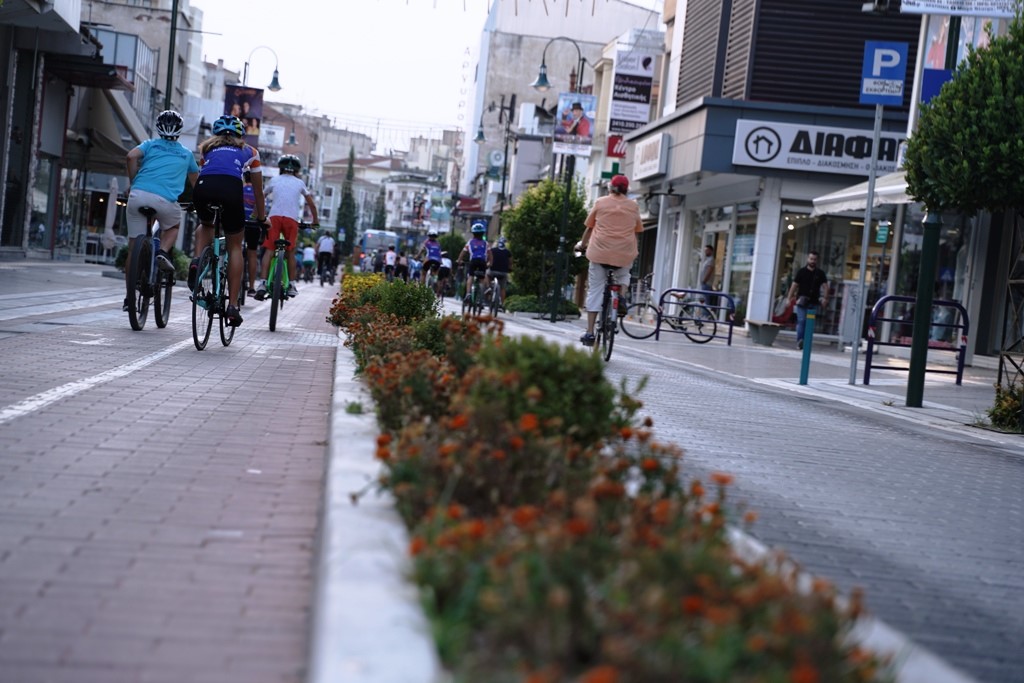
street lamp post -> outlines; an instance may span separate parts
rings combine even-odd
[[[251,51],[249,56],[244,65],[243,76],[243,85],[248,85],[248,81],[249,67],[252,56],[257,50],[264,49],[268,50],[274,55],[275,61],[275,65],[270,84],[266,88],[274,93],[282,89],[279,82],[278,59],[275,51],[270,47],[261,45],[256,47]]]
[[[501,96],[500,104],[491,103],[485,110],[489,112],[498,109],[499,113],[499,123],[504,123],[504,146],[501,190],[499,195],[498,214],[501,215],[506,201],[506,194],[508,167],[508,153],[509,143],[512,136],[511,129],[515,114],[516,94],[512,94],[507,105],[505,103],[505,96]],[[483,113],[481,113],[480,123],[474,141],[481,146],[486,140],[483,127]]]
[[[575,155],[570,154],[566,156],[564,167],[565,177],[565,195],[559,229],[559,239],[556,255],[556,266],[554,287],[550,315],[550,319],[552,323],[556,322],[561,303],[563,282],[565,277],[566,263],[565,235],[567,228],[570,200],[575,170]],[[579,92],[582,84],[583,68],[587,63],[577,42],[567,36],[558,36],[549,40],[542,53],[542,60],[537,79],[531,84],[534,89],[543,93],[552,88],[547,76],[546,54],[548,47],[555,41],[563,40],[572,43],[577,52],[577,67],[570,92]]]

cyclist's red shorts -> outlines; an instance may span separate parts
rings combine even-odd
[[[273,251],[275,248],[275,243],[279,235],[290,242],[289,251],[293,251],[297,245],[298,223],[293,219],[282,216],[269,216],[270,223],[267,238],[262,245],[267,249]]]

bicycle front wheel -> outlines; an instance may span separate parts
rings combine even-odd
[[[213,255],[211,247],[205,247],[198,261],[196,283],[192,295],[192,327],[194,344],[199,351],[205,349],[212,329],[213,315],[212,311],[215,301],[213,293]]]
[[[127,281],[129,322],[133,330],[140,331],[144,328],[148,312],[150,294],[149,289],[149,279],[152,260],[152,246],[143,235],[136,238],[132,248],[131,267],[126,274]]]
[[[635,339],[647,339],[654,335],[657,330],[658,320],[658,311],[655,306],[645,303],[639,303],[630,305],[625,314],[620,320],[620,325],[623,332],[628,336]]]
[[[679,320],[683,332],[693,343],[707,343],[716,336],[717,326],[713,312],[706,306],[702,304],[688,304],[682,307]]]

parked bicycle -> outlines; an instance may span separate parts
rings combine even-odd
[[[153,226],[156,209],[148,206],[141,206],[138,211],[146,217],[146,234],[135,239],[132,247],[130,268],[126,272],[128,294],[127,303],[127,310],[131,327],[134,331],[140,331],[145,327],[151,299],[152,300],[157,327],[162,329],[168,325],[174,275],[173,270],[166,271],[159,268],[157,257],[160,246],[159,232],[153,233]]]
[[[195,286],[191,294],[192,306],[192,327],[194,344],[198,350],[204,350],[208,342],[215,316],[219,321],[220,338],[223,346],[230,346],[236,328],[229,324],[227,313],[228,303],[228,253],[221,221],[222,207],[218,204],[211,204],[210,208],[214,214],[214,234],[211,244],[203,249],[197,265]]]
[[[715,338],[717,330],[716,316],[712,308],[706,305],[704,297],[700,296],[692,299],[685,299],[683,294],[673,294],[670,289],[668,296],[672,299],[660,306],[654,288],[639,288],[640,295],[645,299],[629,306],[622,317],[620,325],[626,335],[635,339],[646,339],[656,334],[662,325],[666,325],[674,331],[681,332],[694,343],[706,343]]]

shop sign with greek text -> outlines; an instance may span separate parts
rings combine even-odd
[[[901,13],[922,14],[955,15],[989,17],[1014,17],[1015,0],[902,0],[900,9]]]
[[[737,165],[774,168],[808,172],[837,173],[868,176],[873,142],[871,130],[865,130],[790,124],[766,121],[737,120],[732,162]],[[906,139],[906,135],[882,131],[878,151],[877,172],[883,174],[895,171],[900,143]]]

